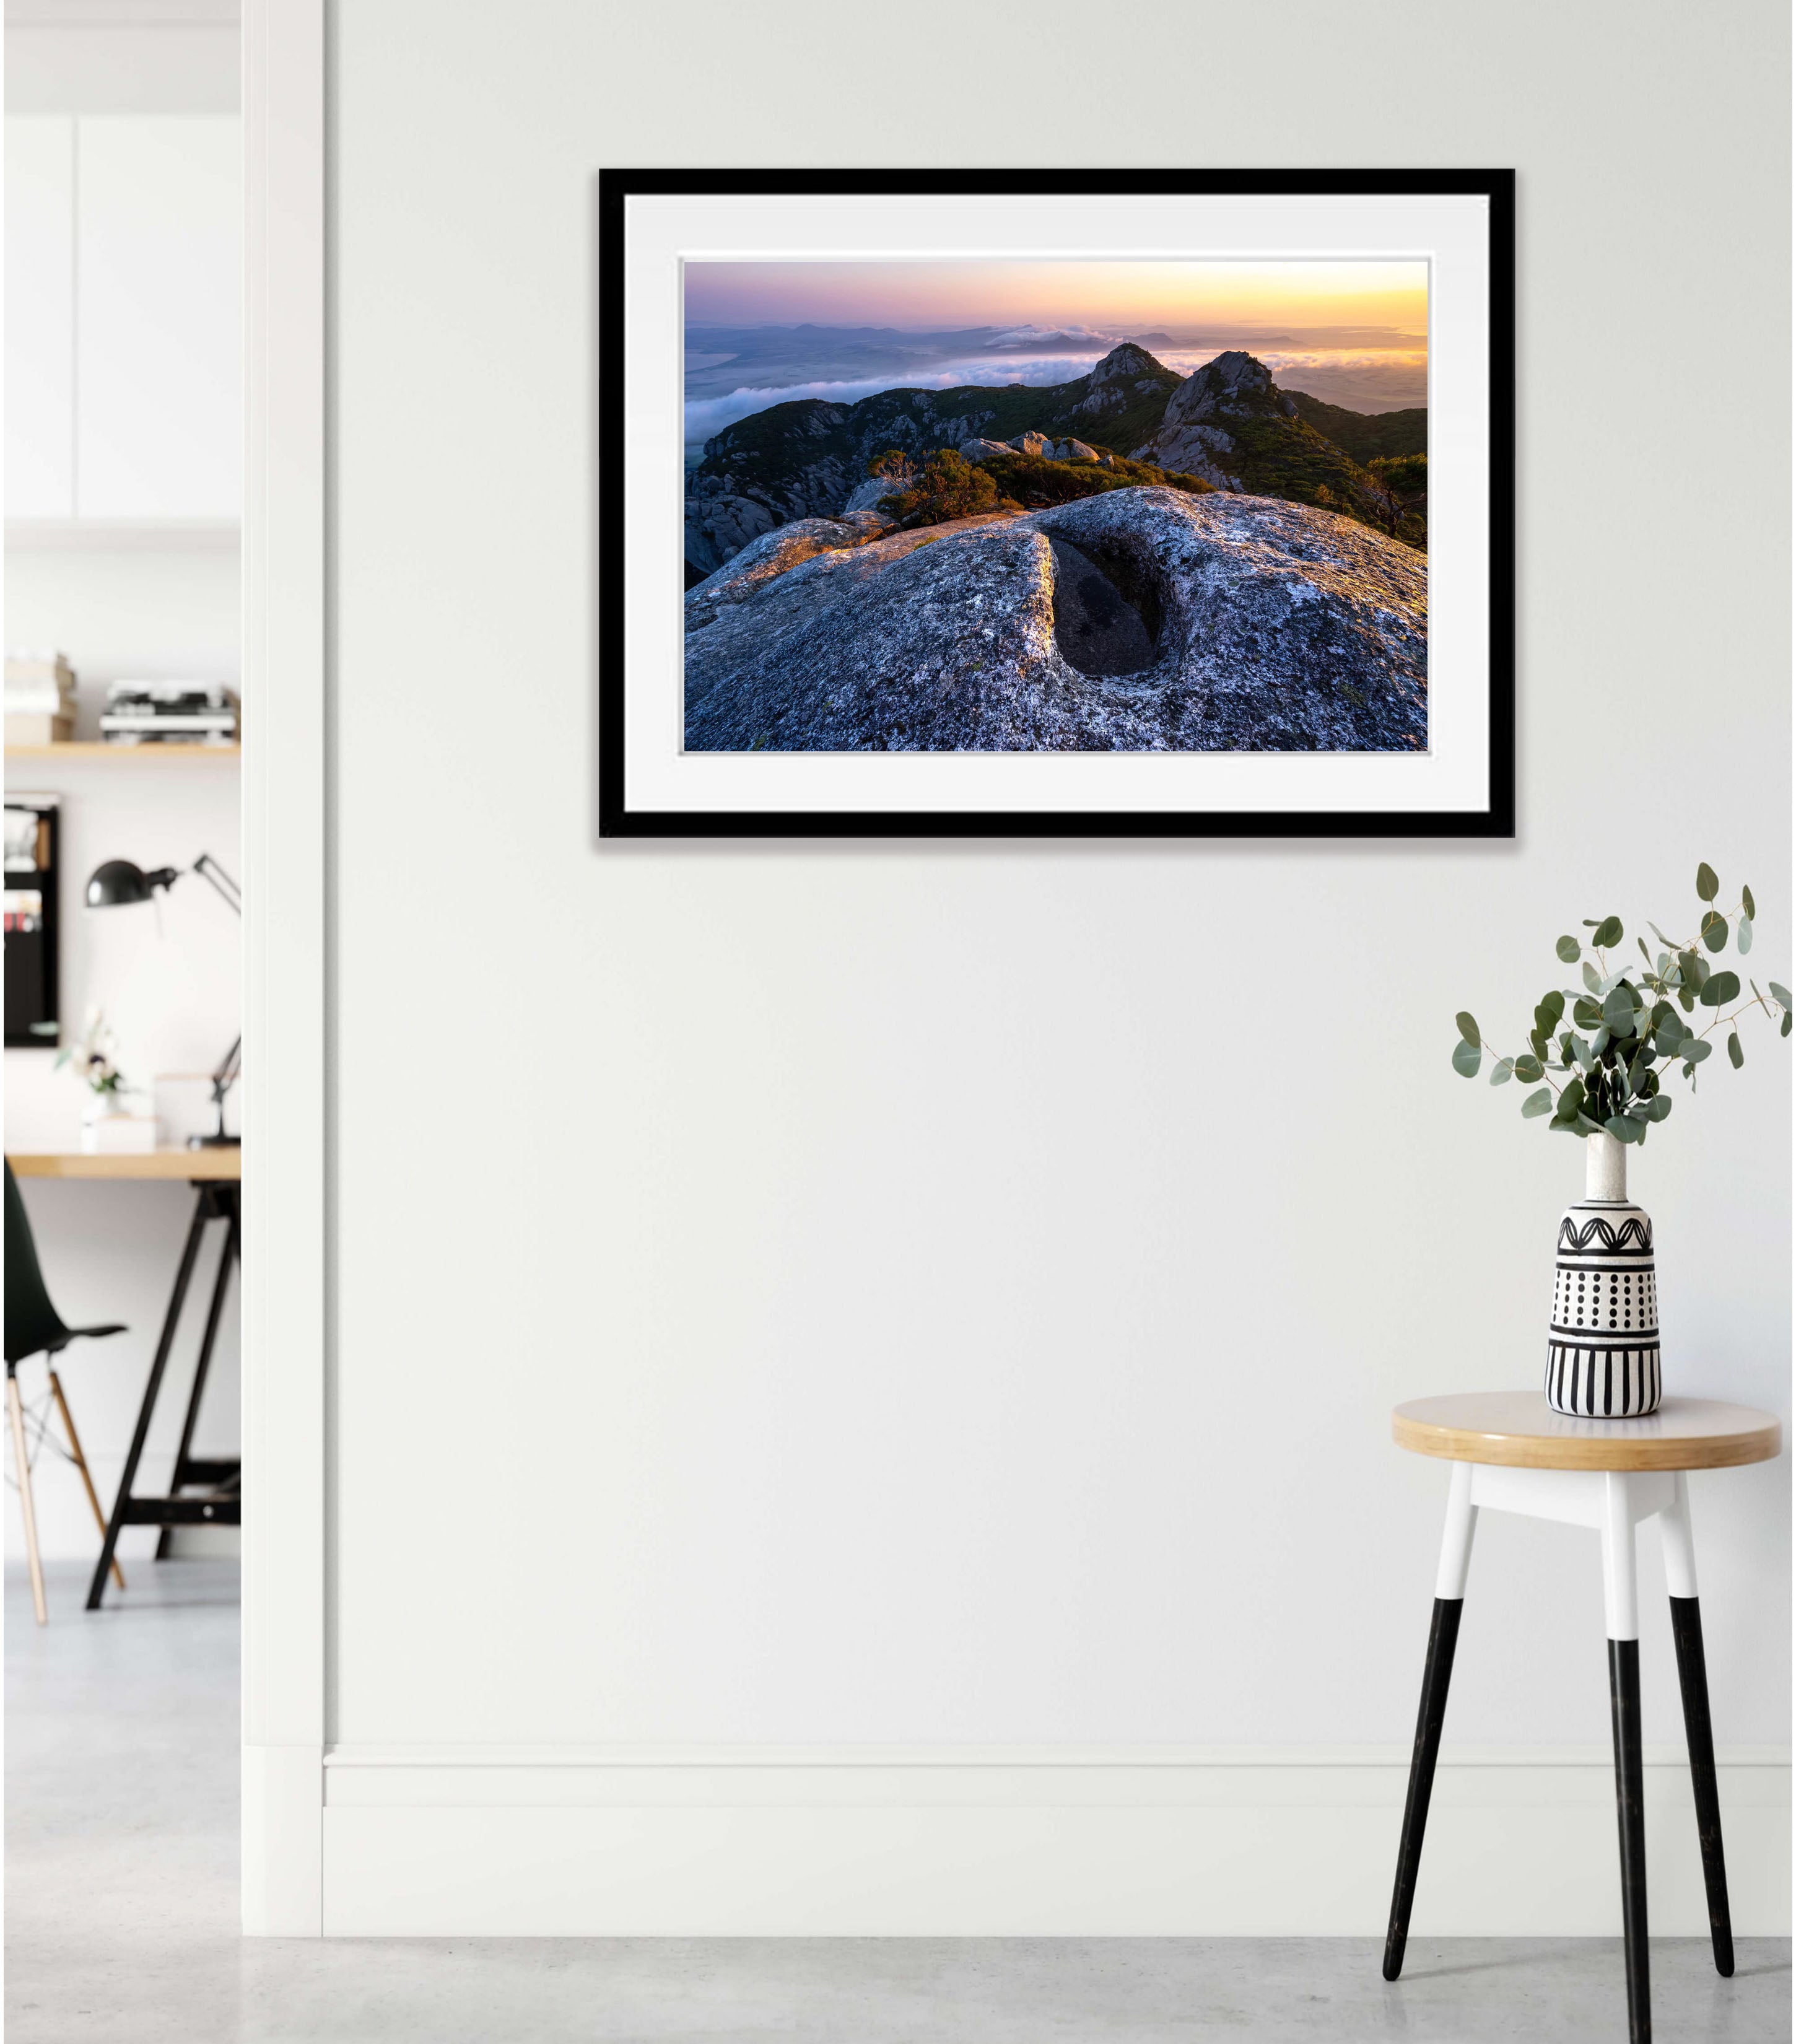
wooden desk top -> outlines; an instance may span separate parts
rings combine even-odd
[[[1753,1408],[1702,1400],[1667,1397],[1656,1413],[1641,1419],[1606,1420],[1561,1415],[1550,1408],[1542,1393],[1536,1390],[1453,1394],[1414,1401],[1397,1407],[1392,1415],[1392,1435],[1398,1445],[1413,1452],[1454,1461],[1521,1467],[1591,1470],[1687,1470],[1743,1465],[1775,1458],[1782,1450],[1781,1424],[1775,1416]]]
[[[171,1147],[139,1154],[98,1155],[80,1152],[7,1153],[7,1159],[18,1178],[237,1181],[242,1176],[242,1147],[234,1145],[197,1150]]]

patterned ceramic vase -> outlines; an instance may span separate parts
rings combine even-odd
[[[1628,1418],[1655,1412],[1661,1397],[1660,1343],[1652,1224],[1648,1216],[1626,1198],[1626,1147],[1605,1132],[1587,1138],[1586,1196],[1561,1216],[1556,1251],[1556,1272],[1545,1380],[1547,1401],[1557,1412],[1582,1416]]]

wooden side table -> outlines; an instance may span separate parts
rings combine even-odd
[[[1453,1470],[1383,1965],[1387,1981],[1401,1971],[1477,1515],[1487,1507],[1596,1529],[1602,1542],[1631,2044],[1651,2044],[1634,1529],[1641,1520],[1660,1518],[1715,1963],[1722,1976],[1733,1974],[1733,1957],[1686,1473],[1773,1459],[1782,1450],[1780,1422],[1760,1410],[1704,1400],[1667,1397],[1652,1416],[1626,1420],[1571,1416],[1552,1412],[1538,1391],[1456,1394],[1400,1404],[1393,1413],[1393,1437],[1401,1447],[1450,1462]]]

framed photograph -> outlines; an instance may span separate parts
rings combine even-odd
[[[1509,836],[1514,832],[1513,172],[687,171],[601,173],[599,337],[601,833],[612,836]]]

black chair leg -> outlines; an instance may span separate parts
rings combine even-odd
[[[1402,1968],[1464,1599],[1436,1598],[1433,1606],[1383,1969],[1386,1981],[1397,1980]]]
[[[1669,1598],[1715,1965],[1722,1977],[1731,1977],[1735,1969],[1703,1641],[1698,1598]]]
[[[1651,2044],[1652,2029],[1649,1984],[1638,1641],[1609,1639],[1608,1648],[1621,1867],[1630,2044]]]

